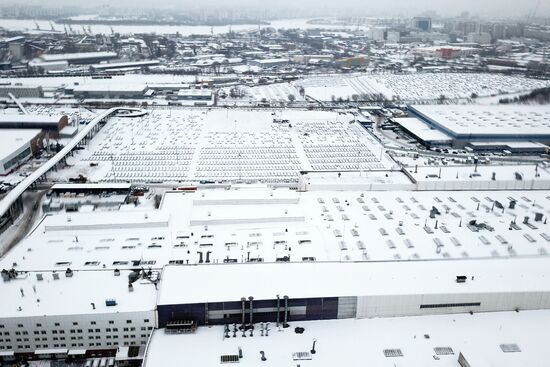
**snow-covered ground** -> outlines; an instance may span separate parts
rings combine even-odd
[[[306,95],[322,101],[327,101],[340,98],[351,100],[353,95],[375,96],[379,94],[390,100],[394,98],[411,103],[420,103],[437,100],[442,96],[449,100],[458,99],[469,99],[474,93],[480,97],[500,95],[529,91],[533,89],[549,86],[549,81],[525,78],[521,76],[509,76],[498,74],[476,73],[414,73],[412,74],[378,74],[343,76],[339,75],[329,76],[318,76],[310,77],[294,82],[295,85],[304,87]]]

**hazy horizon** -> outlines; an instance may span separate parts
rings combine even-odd
[[[228,2],[221,0],[203,0],[198,5],[196,1],[186,0],[159,0],[154,3],[154,8],[163,8],[202,10],[231,10],[238,11],[244,9],[286,11],[295,11],[299,14],[310,13],[322,16],[381,16],[385,15],[398,16],[414,16],[425,12],[434,11],[443,16],[456,16],[464,12],[469,12],[472,16],[495,17],[513,17],[518,18],[525,17],[532,11],[537,9],[536,13],[537,17],[550,17],[550,2],[537,0],[529,0],[521,2],[504,2],[497,0],[470,0],[456,1],[418,0],[413,2],[408,0],[392,0],[381,2],[377,1],[341,0],[337,2],[326,0],[299,0],[298,2],[289,0],[280,0],[273,4],[252,0],[241,0]],[[54,0],[45,2],[40,0],[14,1],[0,0],[0,5],[40,5],[45,7],[52,6],[75,6],[88,7],[99,6],[153,8],[150,1],[140,0],[120,0],[115,4],[101,0],[76,1],[72,0]]]

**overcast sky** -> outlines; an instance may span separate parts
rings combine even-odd
[[[236,8],[245,7],[264,8],[268,7],[287,8],[291,9],[295,8],[308,9],[306,8],[326,9],[327,15],[333,14],[332,10],[339,8],[351,14],[364,15],[376,15],[387,14],[407,16],[415,15],[424,11],[434,10],[443,15],[457,15],[464,11],[469,11],[472,15],[495,16],[507,16],[520,17],[526,15],[539,4],[537,16],[550,16],[550,0],[402,0],[270,0],[157,0],[153,2],[149,0],[120,0],[116,1],[98,0],[24,0],[16,2],[19,4],[26,3],[39,4],[45,6],[49,5],[78,4],[85,6],[107,4],[113,6],[168,7],[175,7],[183,9],[187,7],[196,7],[212,8],[221,6],[225,8],[232,7]],[[0,4],[13,3],[13,0],[0,0]]]

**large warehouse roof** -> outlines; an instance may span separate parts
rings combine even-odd
[[[420,105],[416,106],[410,106],[410,110],[432,125],[457,138],[498,138],[523,139],[527,138],[536,139],[550,139],[550,107],[546,106],[493,106],[471,105]]]
[[[134,260],[143,260],[157,269],[173,261],[194,264],[200,259],[196,251],[211,251],[210,261],[222,263],[227,257],[240,262],[245,261],[250,251],[250,258],[263,258],[266,263],[288,255],[294,262],[310,257],[320,261],[360,261],[417,260],[547,256],[550,251],[550,231],[544,221],[550,213],[550,192],[541,190],[525,191],[417,191],[373,192],[349,191],[319,191],[297,192],[284,189],[270,190],[266,188],[247,189],[243,188],[233,190],[217,189],[200,190],[195,193],[172,192],[165,195],[160,210],[121,212],[63,213],[46,216],[32,233],[0,260],[0,267],[9,267],[15,261],[22,270],[55,269],[58,261],[71,262],[71,269],[131,268]],[[74,237],[87,246],[87,251],[74,251]],[[456,180],[453,172],[435,181]],[[422,172],[422,176],[437,173],[435,167]],[[510,221],[516,221],[516,229],[510,230]],[[89,261],[97,261],[97,266],[84,265]],[[439,213],[429,218],[434,206]],[[513,199],[517,202],[513,209],[508,206]],[[542,213],[542,218],[535,222],[536,213]],[[490,171],[482,174],[490,181]],[[482,227],[468,225],[473,220]],[[523,223],[524,217],[529,217],[528,225]]]
[[[432,127],[431,127],[421,120],[417,118],[412,118],[395,118],[394,121],[412,134],[416,137],[424,142],[429,143],[451,143],[452,139],[447,135],[441,131]]]
[[[209,266],[166,266],[163,273],[163,278],[158,298],[158,305],[192,304],[196,303],[238,301],[242,297],[252,296],[258,300],[268,300],[275,299],[277,294],[291,298],[302,298],[366,296],[421,295],[499,293],[526,292],[550,292],[550,285],[546,280],[550,275],[549,261],[545,258],[530,258],[524,259],[433,261],[395,262],[332,262],[217,264]],[[464,283],[458,283],[455,277],[464,275],[469,279]],[[546,299],[550,299],[550,293],[546,293]]]
[[[550,336],[550,329],[539,326],[546,324],[550,316],[550,310],[497,313],[483,313],[413,317],[331,320],[300,322],[293,322],[291,328],[277,330],[275,324],[271,322],[269,336],[261,336],[258,330],[253,337],[242,338],[239,332],[235,338],[222,338],[224,326],[212,326],[202,329],[194,335],[166,333],[164,329],[155,330],[150,341],[143,367],[173,367],[186,366],[219,367],[221,355],[235,355],[240,348],[244,354],[237,365],[245,367],[311,366],[384,367],[407,366],[438,367],[459,367],[458,359],[461,352],[472,367],[485,366],[513,367],[524,366],[544,366],[547,356],[547,341]],[[315,354],[309,354],[313,340],[317,340]],[[294,328],[299,326],[305,329],[304,333],[295,333]],[[514,353],[505,347],[518,346]],[[260,361],[261,352],[265,353],[266,361]],[[309,360],[297,360],[300,355]]]
[[[39,57],[43,60],[47,62],[56,61],[61,61],[66,60],[70,62],[75,62],[85,60],[102,59],[113,58],[117,57],[117,53],[113,52],[86,52],[82,53],[78,53],[56,54],[46,54]]]
[[[0,129],[2,125],[13,124],[43,124],[47,125],[52,124],[58,124],[63,117],[64,116],[58,115],[51,116],[47,115],[29,115],[25,114],[21,115],[17,114],[2,114],[0,117]]]

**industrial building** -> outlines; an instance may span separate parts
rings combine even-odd
[[[211,89],[180,89],[177,94],[177,99],[183,101],[189,101],[196,105],[211,105],[214,101],[214,95]]]
[[[115,85],[111,84],[107,85],[95,84],[87,84],[85,85],[80,85],[72,87],[72,92],[75,98],[82,99],[88,99],[92,98],[103,99],[120,99],[131,98],[129,99],[143,98],[148,88],[143,84],[131,84]]]
[[[0,175],[4,175],[8,174],[16,168],[23,162],[32,156],[32,154],[38,151],[42,147],[41,136],[41,130],[35,129],[1,129],[0,132],[3,140],[0,146]]]
[[[454,146],[462,146],[475,141],[531,141],[543,143],[550,143],[550,108],[546,106],[508,106],[452,105],[439,106],[435,105],[415,105],[409,107],[409,112],[430,126],[452,137]]]
[[[56,270],[27,272],[4,268],[1,272],[2,280],[0,286],[3,297],[11,302],[2,302],[0,316],[0,360],[64,358],[71,355],[94,356],[115,356],[118,347],[135,346],[144,346],[156,324],[155,306],[156,292],[155,288],[156,274],[132,274],[129,282],[130,271],[72,271],[69,264],[60,264]]]
[[[352,367],[371,366],[393,367],[398,366],[446,367],[489,366],[511,367],[524,366],[537,366],[544,362],[547,354],[546,340],[550,335],[547,329],[539,326],[546,323],[550,314],[549,310],[535,311],[481,313],[408,317],[330,320],[294,322],[287,329],[272,323],[256,323],[254,330],[248,329],[243,333],[240,328],[217,326],[206,327],[191,335],[174,333],[168,328],[155,330],[148,345],[144,360],[143,367],[176,367],[183,365],[218,366],[223,363],[235,363],[240,366],[251,367],[260,366],[271,367],[303,365],[330,366],[343,365]]]
[[[142,60],[144,61],[124,62],[100,63],[101,64],[90,65],[90,69],[94,71],[116,70],[123,69],[136,69],[159,65],[161,63],[157,60]]]
[[[11,93],[14,97],[19,98],[39,98],[43,97],[43,90],[41,86],[22,85],[12,84],[0,84],[0,98],[10,98],[9,94]]]
[[[252,60],[249,62],[251,66],[252,65],[258,66],[263,68],[267,68],[284,66],[288,64],[290,60],[286,58],[274,58],[272,59],[260,59]]]
[[[81,53],[52,54],[44,54],[37,58],[43,62],[53,62],[66,61],[69,65],[88,64],[94,64],[98,63],[102,61],[106,61],[118,58],[117,52],[83,52]]]
[[[417,47],[412,50],[413,54],[424,57],[432,57],[446,59],[450,59],[459,58],[479,53],[481,49],[470,47],[459,46],[453,45],[442,45],[440,46],[433,46]]]
[[[415,138],[422,144],[428,148],[443,145],[452,145],[452,138],[441,131],[424,123],[423,121],[413,117],[408,117],[406,118],[393,118],[392,121],[399,125],[402,129]]]
[[[47,115],[36,115],[26,114],[22,115],[14,114],[4,114],[0,116],[0,132],[4,129],[40,129],[46,132],[50,135],[56,135],[69,124],[68,116],[64,115],[51,116]]]
[[[253,318],[254,322],[286,322],[329,319],[410,316],[450,313],[485,312],[543,309],[550,307],[550,289],[544,280],[549,274],[547,259],[516,260],[463,260],[447,262],[443,265],[439,262],[420,262],[324,263],[318,262],[197,266],[167,266],[164,271],[157,306],[159,327],[164,327],[178,321],[193,320],[199,325],[239,324],[245,319]],[[194,279],[193,285],[188,283],[185,292],[179,292],[181,279]]]

